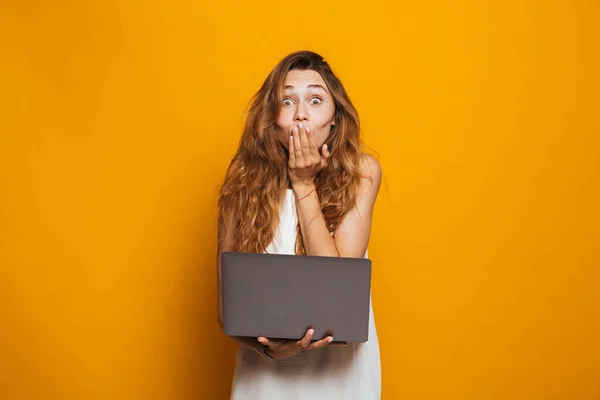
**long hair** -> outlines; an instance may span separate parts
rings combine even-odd
[[[224,227],[228,225],[234,229],[234,252],[265,252],[274,237],[279,221],[281,201],[289,185],[288,170],[288,151],[278,140],[276,121],[281,108],[284,86],[287,73],[292,70],[314,70],[320,74],[332,95],[335,106],[334,119],[335,123],[326,142],[331,155],[327,165],[315,178],[317,193],[328,230],[334,232],[350,209],[355,205],[356,191],[361,178],[360,163],[362,153],[360,135],[360,126],[358,114],[342,84],[323,57],[311,51],[299,51],[291,54],[282,59],[270,73],[258,91],[251,99],[238,148],[227,170],[224,181],[220,188],[218,201],[219,223]],[[295,247],[296,254],[306,254],[298,223]]]

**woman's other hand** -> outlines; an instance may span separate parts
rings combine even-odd
[[[288,358],[298,353],[303,351],[321,348],[330,345],[345,345],[345,343],[333,343],[333,336],[328,336],[321,340],[312,342],[312,337],[314,333],[314,329],[309,329],[301,340],[271,340],[264,337],[258,337],[257,339],[261,344],[265,346],[265,350],[269,356],[277,359]]]
[[[315,137],[311,129],[300,122],[298,125],[293,127],[288,146],[289,152],[288,168],[290,181],[292,186],[299,185],[304,185],[309,186],[313,184],[316,176],[327,164],[330,154],[326,144],[322,146],[321,155],[319,152]]]

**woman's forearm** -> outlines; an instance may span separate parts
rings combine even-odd
[[[307,255],[320,256],[330,256],[339,257],[339,253],[334,240],[327,228],[325,219],[323,215],[314,184],[310,185],[298,185],[293,188],[297,201],[296,205],[301,232],[304,245]]]

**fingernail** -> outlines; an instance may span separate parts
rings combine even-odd
[[[298,126],[301,130],[303,128],[303,124],[301,123],[300,122]]]
[[[311,328],[309,331],[309,335],[310,333],[312,335],[314,332],[313,328],[312,330]]]
[[[327,149],[328,151],[328,147],[327,144],[324,145],[326,151]]]
[[[305,130],[307,134],[308,133],[310,132],[310,128],[308,127],[307,126]]]
[[[294,133],[298,133],[298,127],[294,127],[293,131]]]
[[[328,338],[328,343],[331,343],[333,340],[333,338],[331,337]]]

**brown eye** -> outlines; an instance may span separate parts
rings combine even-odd
[[[321,99],[317,98],[313,98],[311,101],[311,102],[313,105],[317,105],[321,103],[322,101]]]

